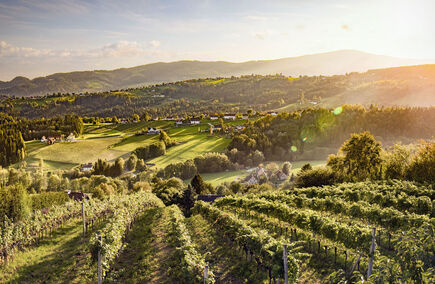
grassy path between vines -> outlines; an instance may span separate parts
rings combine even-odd
[[[177,283],[169,279],[168,275],[170,259],[173,255],[174,248],[171,247],[168,241],[168,231],[170,224],[170,218],[167,208],[154,208],[146,211],[135,223],[131,231],[127,237],[126,246],[114,265],[112,270],[106,279],[104,283]]]
[[[91,263],[91,257],[88,245],[89,237],[93,233],[88,233],[85,239],[82,235],[82,225],[81,221],[73,221],[53,233],[53,235],[42,240],[39,245],[21,252],[16,253],[13,261],[7,267],[3,267],[0,271],[0,283],[89,283],[96,282],[96,265]]]
[[[209,222],[199,215],[195,215],[187,219],[187,225],[191,233],[193,243],[197,246],[197,250],[202,254],[207,254],[206,260],[209,264],[211,270],[215,273],[216,283],[268,283],[268,277],[267,273],[260,271],[257,272],[257,267],[255,261],[247,261],[244,255],[240,250],[226,242],[223,238],[222,234],[217,230]]]

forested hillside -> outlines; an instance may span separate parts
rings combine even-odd
[[[0,94],[20,96],[45,95],[49,93],[86,92],[94,92],[147,85],[159,83],[209,77],[230,76],[237,76],[249,74],[260,74],[264,75],[281,73],[288,76],[311,75],[324,75],[343,74],[351,72],[364,72],[370,69],[417,64],[422,64],[421,60],[404,59],[375,55],[353,50],[342,50],[339,51],[272,60],[252,61],[240,63],[219,62],[183,61],[167,63],[155,63],[129,68],[123,68],[109,71],[105,70],[86,71],[54,74],[44,77],[39,77],[32,80],[24,77],[17,77],[8,82],[0,82]]]
[[[155,117],[160,117],[179,115],[199,115],[203,113],[224,112],[245,112],[250,108],[261,111],[271,110],[286,111],[293,111],[307,107],[334,107],[344,104],[361,104],[367,106],[372,104],[386,106],[430,106],[435,104],[435,65],[422,65],[369,71],[365,73],[353,73],[344,75],[288,77],[281,75],[253,75],[237,77],[188,80],[133,89],[114,90],[110,92],[77,94],[59,94],[42,97],[28,98],[3,98],[0,105],[0,111],[29,118],[50,117],[68,114],[76,114],[81,116],[120,117],[129,117],[134,113],[141,115],[146,112]]]
[[[419,139],[433,139],[435,134],[435,108],[381,108],[373,107],[366,109],[360,106],[345,106],[336,108],[332,111],[324,108],[308,109],[299,112],[287,113],[282,113],[276,116],[267,116],[258,120],[245,129],[241,134],[235,135],[228,148],[231,160],[239,162],[253,155],[257,151],[263,152],[267,160],[292,160],[301,158],[310,159],[321,157],[325,158],[330,154],[335,153],[339,146],[353,133],[368,131],[372,133],[387,146],[400,141],[406,144]]]

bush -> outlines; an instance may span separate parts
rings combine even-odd
[[[235,165],[231,162],[225,154],[219,153],[207,153],[205,154],[194,158],[194,163],[199,173],[208,173],[219,172],[227,170],[231,170],[235,169]]]
[[[63,192],[48,192],[30,195],[31,202],[32,206],[32,210],[39,210],[43,209],[48,208],[54,205],[61,205],[69,201],[70,199],[67,193],[62,191]]]
[[[140,181],[141,182],[137,182],[133,185],[132,190],[135,192],[141,191],[152,192],[152,188],[150,184],[148,182]]]
[[[434,176],[435,168],[435,143],[423,142],[418,151],[414,156],[411,162],[407,171],[406,175],[409,180],[414,180],[420,182],[424,182],[435,183],[435,174]]]
[[[134,153],[139,159],[143,159],[145,160],[153,158],[164,155],[166,152],[166,146],[164,142],[160,141],[157,143],[153,144],[142,147],[135,149]]]
[[[334,173],[329,168],[325,167],[317,167],[319,168],[301,170],[298,174],[296,180],[296,185],[299,187],[309,187],[313,186],[332,185],[336,180]]]
[[[31,213],[31,200],[28,195],[26,189],[21,185],[15,185],[17,186],[0,187],[0,221],[3,222],[5,216],[15,222],[22,220],[28,217]]]

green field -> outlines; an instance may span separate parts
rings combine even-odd
[[[245,177],[249,175],[250,171],[248,170],[237,170],[235,171],[229,171],[216,173],[212,173],[200,174],[203,180],[210,183],[214,186],[217,186],[223,183],[227,182],[240,181],[244,179]],[[304,164],[310,163],[313,166],[318,166],[325,165],[325,160],[308,160],[306,161],[298,161],[292,162],[292,173],[296,175]],[[284,162],[281,161],[279,162],[275,162],[280,168]],[[190,183],[190,180],[185,180],[184,183]]]
[[[199,133],[197,128],[204,129],[208,129],[210,125],[174,127],[174,121],[152,121],[148,122],[143,122],[123,124],[101,124],[95,125],[89,124],[85,124],[83,136],[72,142],[65,142],[48,145],[39,141],[32,141],[26,142],[27,156],[25,160],[30,167],[37,167],[41,158],[43,159],[46,170],[66,169],[70,169],[83,163],[94,162],[98,159],[105,159],[109,161],[113,161],[120,157],[127,158],[132,151],[139,147],[147,145],[158,141],[158,135],[133,135],[137,132],[148,127],[154,127],[166,130],[179,144],[170,148],[165,156],[159,157],[150,161],[157,164],[158,167],[163,167],[171,163],[183,161],[190,159],[207,152],[222,152],[226,147],[231,139],[223,138],[217,136],[209,137],[207,133]]]
[[[181,137],[173,136],[178,141],[182,140],[180,145],[175,146],[168,149],[165,155],[153,159],[148,162],[155,163],[158,168],[162,168],[169,164],[178,162],[182,162],[189,159],[192,159],[197,156],[203,154],[207,152],[221,152],[229,145],[230,139],[218,137],[215,136],[211,137],[204,133],[200,134],[196,134],[188,135]]]

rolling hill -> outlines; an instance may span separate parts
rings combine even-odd
[[[129,68],[123,68],[109,71],[105,70],[84,71],[65,73],[58,73],[47,76],[30,79],[23,77],[17,77],[7,82],[0,81],[0,94],[15,96],[25,96],[44,95],[54,93],[74,93],[95,92],[127,88],[166,82],[171,82],[198,78],[225,77],[238,76],[248,74],[257,74],[264,75],[281,73],[288,76],[312,75],[334,75],[352,72],[364,72],[371,69],[430,63],[426,61],[397,58],[371,54],[353,50],[343,50],[332,52],[273,60],[251,61],[240,63],[235,63],[220,61],[213,62],[195,61],[182,61],[166,63],[161,62]]]
[[[203,113],[228,112],[244,112],[250,108],[260,111],[276,110],[289,112],[308,107],[322,107],[331,108],[346,104],[359,104],[363,105],[428,107],[435,105],[435,65],[419,65],[370,70],[363,73],[351,73],[346,75],[289,77],[282,75],[246,75],[238,77],[187,80],[153,86],[117,91],[77,95],[67,94],[44,97],[18,98],[3,98],[0,102],[0,111],[27,118],[50,117],[68,114],[76,114],[82,116],[117,117],[129,117],[134,113],[141,115],[146,112],[155,117],[162,117],[174,115],[199,115]]]

